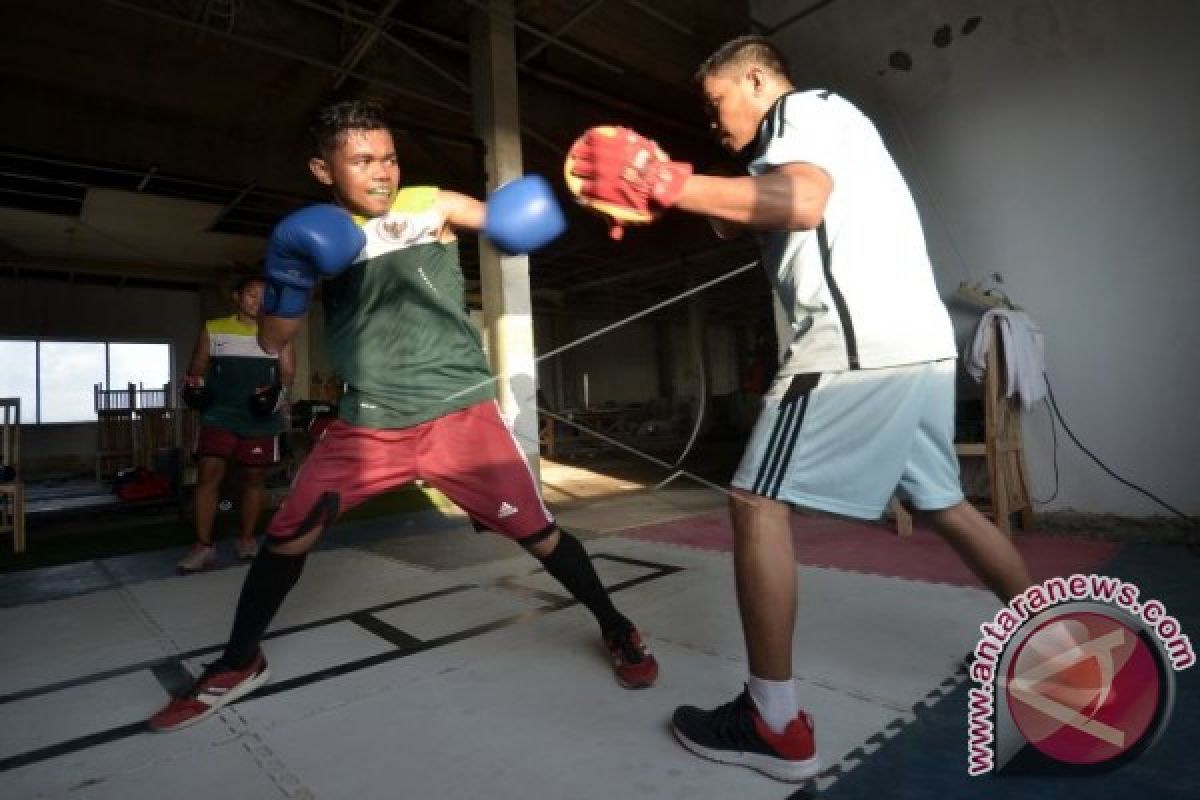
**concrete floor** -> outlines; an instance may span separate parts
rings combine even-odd
[[[636,477],[608,478],[578,466],[546,470],[547,497],[564,527],[581,534],[618,607],[640,625],[663,668],[660,683],[634,693],[616,686],[591,618],[510,541],[474,533],[463,517],[426,512],[335,526],[285,604],[264,646],[274,675],[266,688],[192,728],[170,734],[146,733],[141,722],[223,645],[246,567],[232,562],[200,576],[174,576],[175,550],[0,576],[0,798],[521,798],[731,798],[944,796],[1061,797],[1078,794],[1200,797],[1200,780],[1188,754],[1198,731],[1196,679],[1188,672],[1179,675],[1180,704],[1167,735],[1139,763],[1095,784],[1046,779],[967,779],[963,660],[999,604],[962,571],[946,547],[925,531],[903,541],[884,528],[797,517],[796,532],[803,607],[796,642],[796,668],[803,702],[814,714],[824,771],[817,780],[800,788],[698,759],[677,745],[666,725],[675,705],[724,703],[738,691],[746,675],[722,493],[681,483],[655,493]],[[1189,628],[1200,629],[1193,552],[1025,536],[1020,544],[1037,574],[1128,568]]]

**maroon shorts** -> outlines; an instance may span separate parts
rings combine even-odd
[[[251,437],[244,437],[226,429],[210,425],[201,425],[196,433],[195,458],[211,457],[233,459],[246,466],[269,466],[279,462],[279,436]]]
[[[345,511],[372,497],[420,478],[444,494],[483,527],[518,540],[540,532],[553,523],[553,518],[542,502],[531,467],[492,399],[405,429],[378,429],[354,426],[337,419],[328,428],[301,467],[284,502],[269,524],[268,535],[293,536],[327,492],[338,495],[338,511]]]

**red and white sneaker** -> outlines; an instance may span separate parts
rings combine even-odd
[[[747,766],[782,782],[803,782],[816,776],[821,768],[816,752],[813,722],[807,713],[800,711],[782,733],[776,733],[763,721],[747,691],[743,691],[736,699],[711,711],[706,711],[690,706],[681,706],[673,713],[672,729],[683,746],[699,756],[722,763]]]
[[[239,537],[234,540],[235,550],[240,560],[247,561],[253,560],[257,556],[258,550],[257,540],[252,536],[248,538],[243,538]]]
[[[177,564],[178,571],[185,574],[199,572],[209,568],[215,564],[215,550],[213,545],[207,544],[195,543],[188,552]]]
[[[203,673],[183,695],[172,699],[168,704],[149,719],[147,724],[150,730],[161,732],[173,731],[200,722],[219,709],[252,692],[267,682],[270,673],[261,649],[250,664],[243,669],[231,669],[219,660],[207,666]]]
[[[613,662],[613,667],[617,681],[624,689],[640,689],[652,686],[657,679],[659,670],[656,659],[648,650],[636,628],[630,627],[605,635],[604,642]]]

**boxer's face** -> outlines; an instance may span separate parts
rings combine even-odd
[[[384,215],[389,211],[399,183],[399,167],[393,139],[388,129],[348,131],[336,149],[310,161],[310,169],[320,182],[331,187],[337,201],[353,213],[372,218]]]
[[[242,289],[234,292],[233,296],[237,311],[242,315],[248,318],[256,318],[262,303],[265,283],[256,280],[247,283]]]
[[[755,69],[741,70],[731,67],[706,76],[702,85],[711,126],[721,145],[731,153],[738,153],[753,141],[757,134],[763,113],[762,103],[757,101],[761,80]]]

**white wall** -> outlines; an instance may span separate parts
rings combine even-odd
[[[1200,513],[1200,376],[1195,349],[1200,343],[1200,243],[1195,232],[1200,218],[1200,64],[1200,4],[1190,0],[888,0],[839,0],[775,34],[789,56],[798,85],[830,87],[856,101],[875,118],[916,193],[944,298],[960,283],[1000,272],[1010,294],[1045,330],[1047,368],[1061,409],[1075,434],[1114,471],[1188,513]],[[1168,512],[1107,476],[1071,444],[1059,429],[1061,489],[1049,507],[1140,516]],[[1036,409],[1026,423],[1026,447],[1036,497],[1046,497],[1054,483],[1048,410]],[[786,2],[751,2],[754,19],[770,26],[811,5],[810,0]],[[903,49],[914,59],[910,73],[887,69],[888,54]],[[953,28],[953,43],[941,50],[931,43],[934,31],[945,23]],[[983,23],[969,37],[961,34],[962,23],[977,14]]]

